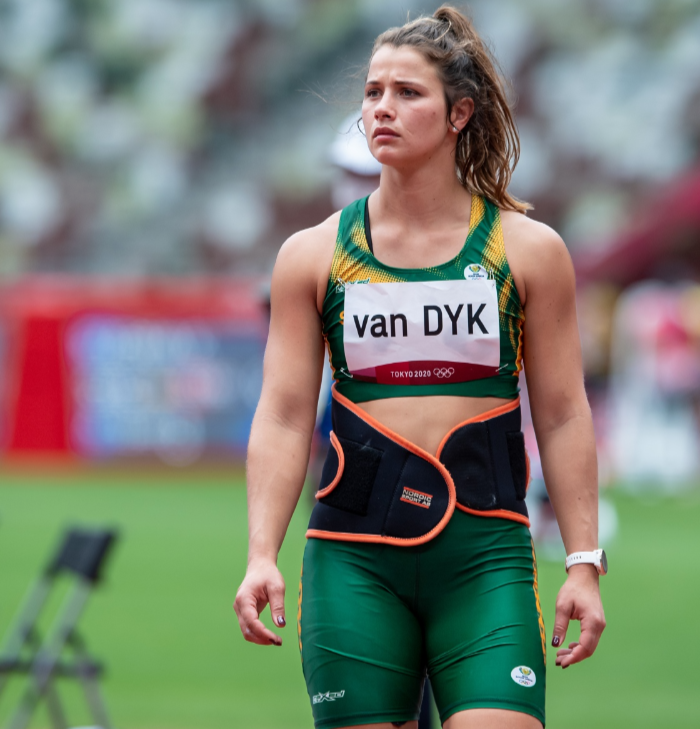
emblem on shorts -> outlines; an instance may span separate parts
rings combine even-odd
[[[483,280],[488,280],[488,273],[484,267],[479,264],[470,264],[465,267],[464,273],[465,279],[472,281]]]
[[[428,494],[405,487],[404,487],[400,500],[404,502],[416,505],[426,509],[430,508],[432,500],[432,495]]]
[[[326,701],[332,702],[336,700],[344,697],[345,690],[335,692],[320,692],[312,697],[313,704],[317,704]]]
[[[528,687],[534,686],[536,682],[536,677],[534,671],[530,668],[526,666],[518,666],[512,670],[511,675],[512,679],[521,686]]]

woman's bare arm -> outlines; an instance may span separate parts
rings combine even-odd
[[[249,537],[248,570],[238,591],[234,605],[244,637],[253,643],[281,645],[281,639],[263,625],[258,616],[269,602],[274,624],[284,627],[284,581],[276,566],[277,556],[304,483],[315,419],[323,362],[323,342],[317,305],[319,272],[325,246],[330,261],[331,249],[324,226],[297,234],[288,240],[280,251],[272,277],[271,294],[271,321],[264,363],[262,392],[252,425],[248,449],[247,470]]]
[[[555,512],[567,553],[598,549],[598,484],[596,450],[591,414],[584,388],[580,345],[575,306],[575,278],[570,256],[561,238],[549,228],[519,216],[521,221],[513,221],[514,244],[507,249],[518,271],[518,287],[525,301],[524,361],[533,420],[547,489]],[[583,564],[572,567],[557,600],[553,645],[562,646],[556,662],[564,667],[590,656],[596,648],[605,623],[598,585],[598,574],[592,565]],[[581,639],[569,649],[562,648],[570,619],[581,620]]]

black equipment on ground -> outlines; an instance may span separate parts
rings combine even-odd
[[[103,671],[103,666],[92,658],[77,630],[77,624],[92,590],[100,579],[106,557],[117,538],[117,533],[111,530],[71,529],[66,532],[56,552],[43,572],[31,589],[14,623],[8,633],[0,654],[0,695],[11,676],[25,676],[30,680],[6,729],[25,729],[41,699],[45,698],[53,729],[68,729],[68,724],[55,684],[57,677],[78,680],[82,686],[87,703],[96,725],[103,729],[110,729],[111,725],[99,687],[98,680]],[[37,627],[43,609],[53,592],[57,576],[65,573],[74,580],[45,639],[40,638]]]

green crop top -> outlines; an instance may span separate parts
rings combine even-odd
[[[397,397],[439,395],[515,398],[518,392],[518,376],[522,363],[524,313],[505,253],[499,208],[484,198],[472,194],[470,227],[464,246],[454,259],[434,267],[407,269],[388,266],[377,260],[372,253],[366,198],[355,201],[341,212],[336,245],[322,312],[323,330],[338,392],[355,402]]]

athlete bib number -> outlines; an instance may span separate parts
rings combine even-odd
[[[498,303],[495,280],[481,280],[350,284],[345,286],[344,345],[349,372],[355,379],[386,384],[435,384],[460,382],[488,377],[497,374],[500,362],[500,345]]]

